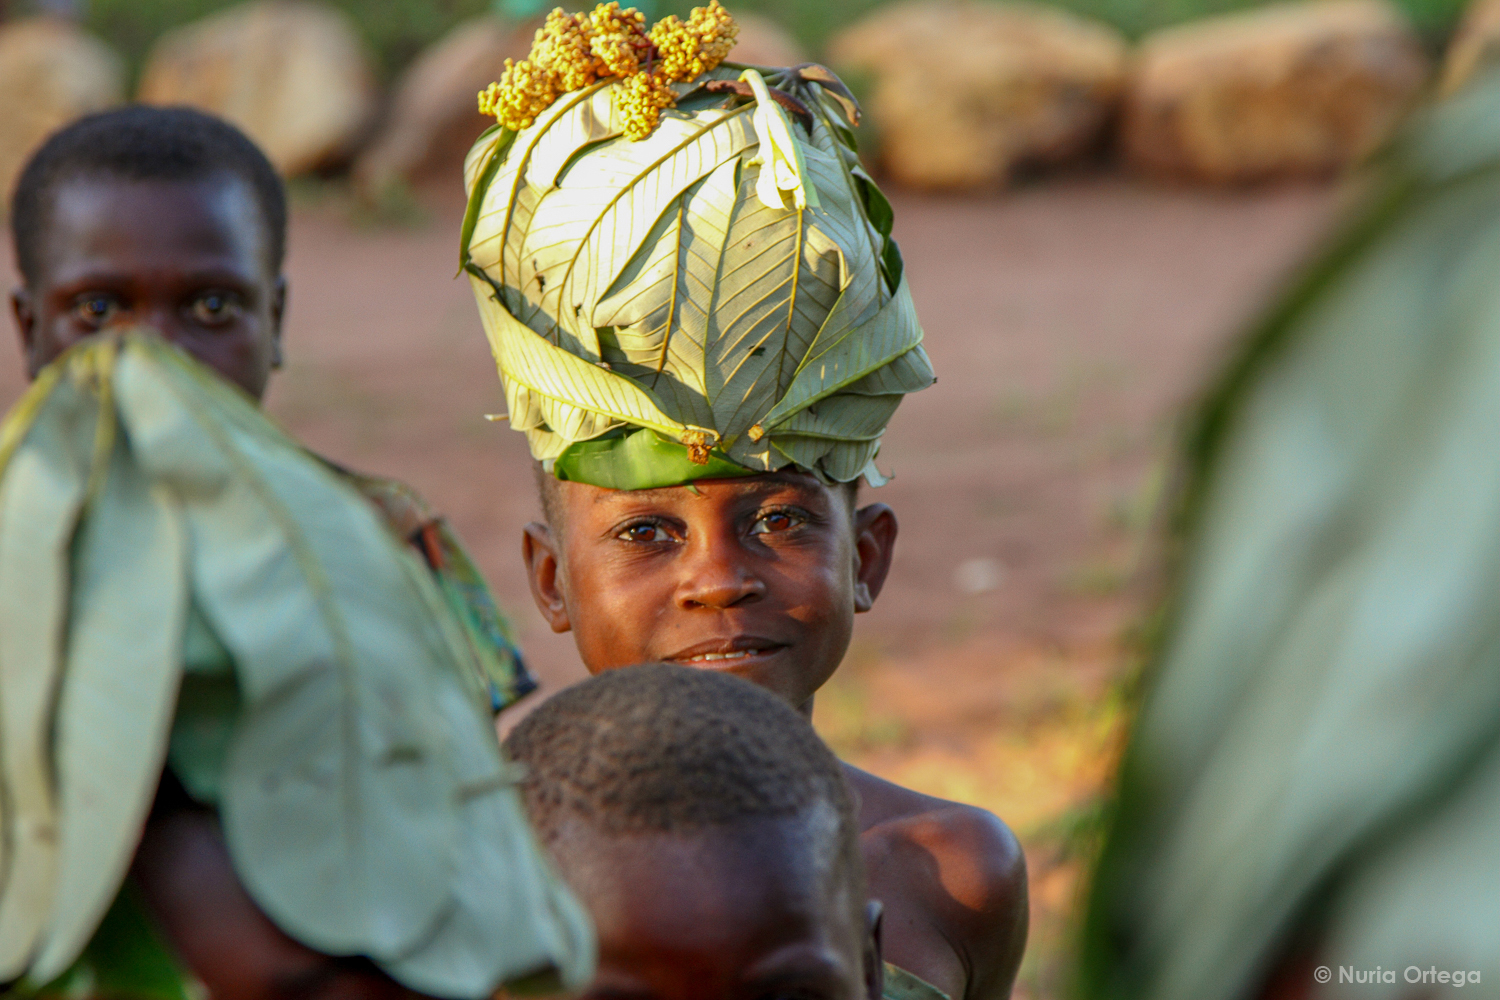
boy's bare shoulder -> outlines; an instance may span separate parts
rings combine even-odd
[[[888,960],[949,990],[952,1000],[1008,997],[1024,949],[1028,914],[1026,863],[1018,842],[1004,822],[986,810],[929,796],[899,786],[845,764],[846,773],[860,797],[861,840],[872,891],[885,904],[888,922],[885,940]],[[945,944],[956,959],[962,991],[953,991],[954,977],[937,968]]]

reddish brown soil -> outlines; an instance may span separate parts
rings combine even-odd
[[[1032,859],[1035,956],[1023,976],[1023,994],[1051,993],[1076,868],[1057,845],[1056,823],[1092,800],[1108,772],[1117,717],[1105,693],[1124,662],[1122,636],[1149,606],[1153,508],[1177,418],[1263,297],[1325,227],[1334,197],[1326,187],[1226,193],[1154,189],[1111,176],[1065,180],[977,200],[896,196],[897,229],[939,384],[905,402],[891,425],[880,461],[897,479],[869,497],[892,505],[902,522],[893,574],[875,610],[860,620],[849,662],[819,703],[818,722],[840,752],[899,781],[994,808],[1017,827]],[[312,446],[343,462],[411,481],[453,519],[520,627],[530,659],[550,689],[582,676],[569,638],[549,634],[529,600],[518,557],[521,526],[538,514],[524,440],[481,416],[505,408],[466,282],[454,281],[459,205],[447,203],[418,228],[360,228],[335,206],[305,206],[295,214],[291,239],[287,369],[273,382],[268,408]],[[9,405],[22,386],[17,353],[0,350],[0,404]]]

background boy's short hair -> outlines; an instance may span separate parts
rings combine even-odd
[[[855,805],[838,761],[803,717],[775,695],[751,683],[728,675],[662,663],[612,670],[556,694],[522,721],[506,740],[506,751],[529,769],[523,786],[528,812],[544,840],[554,838],[564,818],[575,817],[603,833],[688,832],[751,819],[796,816],[821,802],[832,806],[839,817],[839,867],[862,884]]]
[[[38,281],[41,270],[40,248],[54,191],[61,183],[83,177],[112,177],[138,181],[190,181],[226,174],[241,178],[253,192],[265,224],[267,263],[273,272],[279,270],[284,259],[287,219],[286,197],[282,181],[261,150],[239,130],[223,120],[191,108],[133,105],[84,117],[52,135],[31,158],[18,179],[11,206],[11,226],[18,267],[28,284]]]

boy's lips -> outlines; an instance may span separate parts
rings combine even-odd
[[[743,661],[757,656],[771,654],[786,648],[786,644],[759,637],[741,636],[730,639],[721,639],[705,641],[678,651],[664,658],[670,661],[687,664]]]

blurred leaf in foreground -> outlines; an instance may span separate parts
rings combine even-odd
[[[247,398],[157,336],[136,332],[91,339],[46,369],[0,429],[0,744],[3,750],[0,876],[0,979],[47,984],[84,953],[119,893],[165,761],[198,799],[218,808],[236,872],[253,899],[284,932],[324,953],[368,955],[405,986],[442,996],[484,998],[501,982],[551,969],[570,987],[592,974],[589,925],[535,846],[496,741],[474,649],[428,570],[354,487],[278,430]],[[92,958],[121,950],[92,947]]]
[[[1120,779],[1116,815],[1096,874],[1087,920],[1081,995],[1098,1000],[1230,1000],[1290,988],[1298,995],[1384,997],[1435,991],[1397,974],[1388,983],[1313,986],[1313,968],[1483,970],[1464,995],[1500,993],[1500,574],[1500,128],[1500,78],[1493,75],[1423,116],[1386,154],[1367,206],[1274,308],[1208,402],[1190,447],[1183,555],[1171,627],[1153,665]]]

